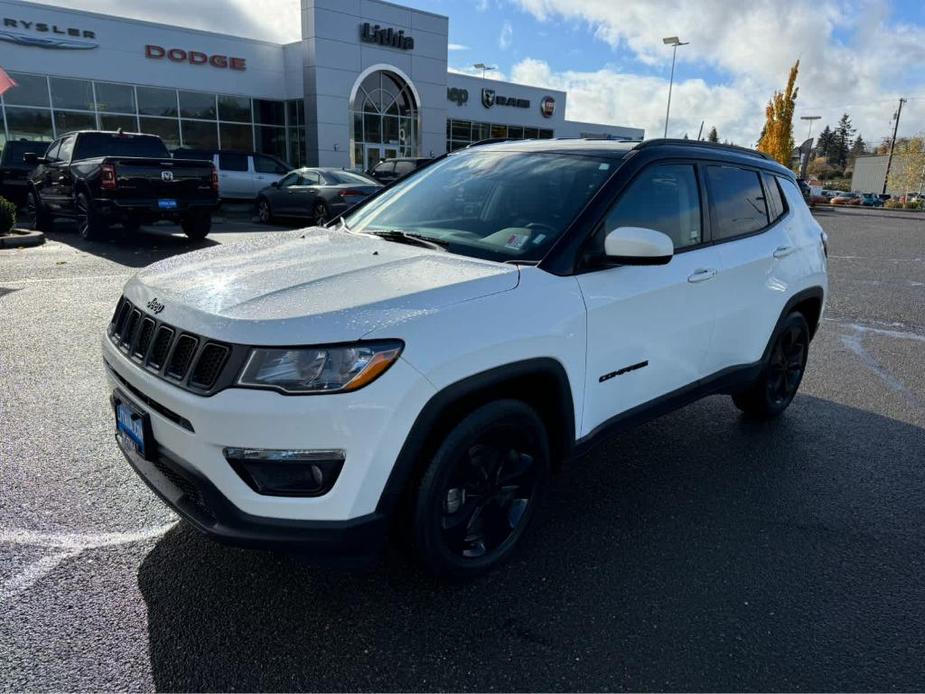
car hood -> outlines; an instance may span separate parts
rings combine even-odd
[[[516,266],[470,258],[432,249],[386,241],[372,236],[316,227],[271,237],[221,245],[160,261],[139,272],[126,286],[125,295],[143,310],[155,297],[163,307],[156,317],[176,327],[235,343],[272,345],[315,344],[359,339],[369,333],[462,302],[514,289],[520,279]]]

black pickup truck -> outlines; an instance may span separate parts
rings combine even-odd
[[[54,141],[41,157],[34,152],[25,154],[24,161],[34,166],[29,178],[25,210],[35,229],[48,230],[55,217],[76,218],[79,234],[87,240],[103,237],[112,224],[121,223],[127,231],[136,231],[141,224],[164,219],[178,222],[189,239],[200,240],[210,232],[212,213],[219,205],[217,172],[210,161],[172,158],[162,141],[155,135],[96,131],[80,131],[66,134]]]
[[[33,167],[25,163],[23,157],[27,152],[44,151],[49,143],[24,139],[7,141],[0,156],[0,195],[18,206],[22,206],[25,202],[29,172]]]

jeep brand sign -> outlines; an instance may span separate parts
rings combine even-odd
[[[403,50],[414,50],[414,41],[413,37],[405,35],[403,30],[395,30],[391,28],[383,28],[376,24],[371,26],[369,23],[363,23],[360,27],[360,38],[362,42],[387,46]]]
[[[548,118],[552,117],[554,115],[555,107],[555,100],[550,96],[545,96],[540,103],[540,110],[543,117]]]
[[[98,47],[98,43],[79,39],[96,39],[95,32],[87,30],[53,24],[9,18],[3,18],[3,23],[0,29],[0,40],[27,46],[54,49],[92,49]],[[10,31],[15,28],[20,31]]]
[[[469,97],[469,93],[467,89],[453,87],[447,89],[447,100],[453,102],[460,106],[462,106],[468,102]]]
[[[487,109],[495,105],[522,108],[530,108],[530,101],[526,99],[502,96],[497,95],[494,89],[482,89],[481,99],[483,106]]]
[[[175,48],[166,49],[160,46],[148,44],[145,48],[145,57],[151,59],[166,59],[172,62],[188,63],[192,65],[209,65],[216,68],[237,70],[242,71],[246,70],[246,59],[238,57],[234,57],[218,54],[210,55],[200,51]]]

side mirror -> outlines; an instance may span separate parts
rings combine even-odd
[[[39,163],[44,163],[45,159],[44,157],[39,157],[36,153],[32,152],[27,152],[23,154],[23,159],[24,163],[28,164],[33,166]]]
[[[607,234],[604,241],[604,249],[606,258],[610,261],[625,265],[661,265],[669,263],[674,253],[673,243],[670,237],[662,232],[647,228],[635,227],[620,227]]]

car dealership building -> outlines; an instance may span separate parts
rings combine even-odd
[[[448,73],[448,17],[375,0],[301,0],[302,40],[281,44],[12,0],[0,0],[0,65],[18,85],[1,96],[3,120],[0,139],[50,139],[70,130],[94,128],[149,132],[159,135],[169,147],[243,149],[274,154],[294,164],[366,168],[380,159],[396,156],[434,156],[486,138],[610,137],[620,139],[642,139],[643,129],[566,121],[566,92]]]

